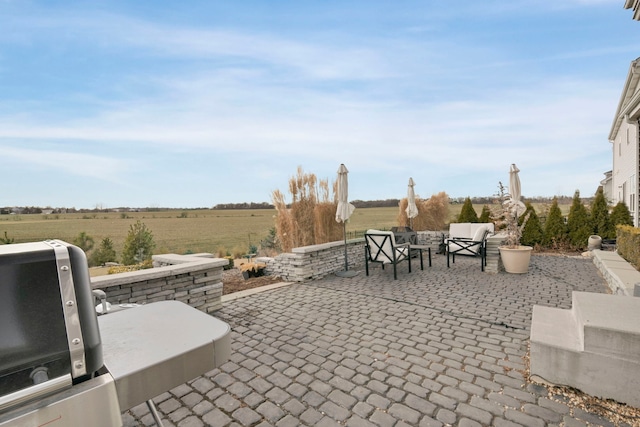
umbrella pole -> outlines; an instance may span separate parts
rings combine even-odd
[[[355,271],[349,271],[348,268],[347,240],[346,229],[346,221],[343,221],[343,225],[344,247],[344,252],[345,266],[344,271],[340,271],[335,273],[336,276],[343,277],[353,277],[359,274]]]
[[[345,267],[345,271],[348,271],[348,267],[347,250],[347,245],[346,226],[346,221],[343,221],[343,227],[344,245],[344,249]]]

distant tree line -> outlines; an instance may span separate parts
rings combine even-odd
[[[490,205],[496,202],[496,196],[478,197],[466,197],[450,198],[450,203],[455,204],[463,204],[468,201],[476,205]],[[573,198],[569,196],[562,196],[544,197],[540,196],[536,197],[527,197],[523,196],[529,203],[536,203],[551,204],[554,198],[559,205],[565,205],[572,204]],[[588,197],[586,198],[581,198],[582,202],[590,205],[595,197]]]
[[[0,215],[15,214],[37,214],[50,213],[54,214],[77,213],[118,212],[153,212],[175,210],[186,211],[190,210],[209,209],[204,207],[186,209],[184,208],[163,208],[159,207],[131,208],[127,207],[109,208],[98,207],[91,209],[77,209],[73,207],[68,208],[64,207],[55,208],[47,207],[26,206],[20,207],[15,206],[13,207],[0,207]],[[216,210],[266,209],[275,209],[274,204],[266,202],[244,202],[242,203],[226,203],[214,205],[211,209]],[[350,202],[357,208],[394,207],[399,207],[400,199],[395,199],[373,200],[366,201],[362,200],[355,200]],[[545,203],[550,204],[555,199],[559,205],[572,204],[574,198],[567,196],[556,196],[554,197],[527,197],[527,200],[532,203]],[[489,205],[494,202],[496,196],[489,196],[485,197],[468,197],[450,198],[449,201],[454,204],[463,204],[466,199],[470,199],[472,204]],[[593,197],[580,199],[587,204],[592,204]],[[289,203],[286,207],[290,207]]]
[[[211,209],[218,210],[229,210],[250,209],[275,209],[274,205],[266,202],[255,203],[255,202],[233,203],[217,204]]]

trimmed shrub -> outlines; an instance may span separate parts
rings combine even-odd
[[[458,217],[458,223],[478,223],[478,216],[476,212],[473,207],[470,197],[467,197],[465,200],[460,213]]]
[[[480,216],[478,220],[479,223],[487,223],[491,222],[491,214],[492,216],[491,210],[488,205],[484,205]]]
[[[532,204],[527,201],[525,213],[519,217],[519,224],[521,225],[526,217],[529,215],[528,219],[522,231],[522,236],[520,240],[521,245],[532,246],[540,245],[543,240],[543,230],[538,216]]]
[[[629,225],[621,225],[616,227],[617,239],[616,244],[618,253],[627,261],[636,267],[636,269],[640,268],[640,229]]]
[[[613,209],[610,217],[610,221],[614,229],[619,225],[626,225],[633,226],[633,220],[630,212],[628,208],[624,202],[619,202]],[[612,236],[615,238],[616,236]]]
[[[576,189],[570,209],[567,222],[567,230],[570,244],[576,249],[581,250],[587,247],[589,236],[593,234],[593,229],[588,211],[582,203],[579,192]]]
[[[611,239],[615,238],[615,228],[610,219],[609,211],[602,187],[599,187],[596,193],[595,198],[591,207],[591,222],[593,226],[593,234],[598,235],[604,239]]]
[[[544,226],[543,242],[544,246],[553,249],[561,249],[566,247],[568,238],[566,226],[560,209],[558,205],[558,201],[556,197],[554,197],[546,220]]]

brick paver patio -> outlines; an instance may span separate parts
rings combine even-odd
[[[533,304],[570,308],[572,290],[606,293],[608,288],[590,259],[534,255],[529,275],[481,274],[477,260],[459,256],[450,270],[442,256],[435,256],[433,267],[407,273],[406,264],[399,267],[398,280],[394,282],[392,269],[373,268],[368,278],[363,270],[354,278],[331,277],[303,284],[297,284],[229,302],[216,315],[232,326],[232,356],[224,366],[154,399],[166,426],[192,427],[207,426],[396,426],[565,426],[614,425],[597,415],[568,406],[561,396],[549,396],[546,388],[526,382],[524,372]],[[152,425],[152,418],[144,404],[126,413],[123,418],[126,426]]]

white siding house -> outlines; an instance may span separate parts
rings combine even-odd
[[[640,122],[640,58],[632,61],[614,119],[608,139],[612,145],[613,165],[611,176],[611,201],[614,205],[620,201],[625,202],[632,214],[634,226],[639,227],[639,202],[638,193],[640,174],[640,134],[639,130]]]

